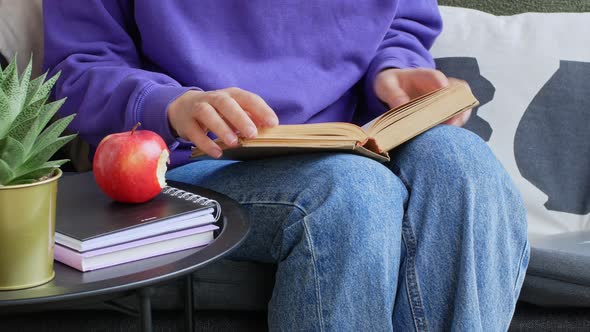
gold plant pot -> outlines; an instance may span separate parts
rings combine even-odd
[[[63,174],[58,168],[54,175],[49,179],[31,184],[8,186],[0,186],[0,290],[12,290],[32,287],[46,283],[54,278],[54,272],[53,268],[57,181]]]

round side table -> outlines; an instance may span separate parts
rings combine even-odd
[[[60,263],[55,261],[55,278],[46,284],[31,288],[11,291],[0,291],[0,310],[4,312],[17,312],[50,309],[55,303],[68,304],[95,302],[102,302],[115,309],[129,314],[140,316],[142,331],[152,332],[151,298],[156,284],[179,278],[185,278],[185,314],[187,331],[193,331],[193,287],[192,272],[225,256],[238,246],[246,237],[250,229],[250,224],[243,209],[237,202],[222,194],[207,189],[176,182],[169,180],[169,185],[217,200],[221,204],[222,215],[217,224],[220,228],[216,232],[216,237],[211,243],[203,247],[186,250],[83,273]],[[112,300],[133,293],[138,296],[139,310],[118,304]]]

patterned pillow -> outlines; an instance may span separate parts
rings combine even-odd
[[[466,126],[487,141],[492,149],[511,175],[523,195],[528,210],[530,238],[534,240],[538,236],[586,229],[590,228],[590,13],[530,13],[511,16],[495,16],[475,10],[440,6],[446,27],[432,49],[438,68],[448,75],[464,79],[470,83],[481,104]]]

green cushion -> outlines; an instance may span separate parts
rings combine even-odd
[[[526,12],[590,12],[590,1],[586,0],[439,0],[439,5],[453,6],[471,8],[491,13],[497,15],[511,15]]]

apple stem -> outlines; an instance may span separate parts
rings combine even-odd
[[[131,131],[131,135],[133,135],[138,127],[141,126],[141,122],[137,122],[139,123],[135,124]]]

